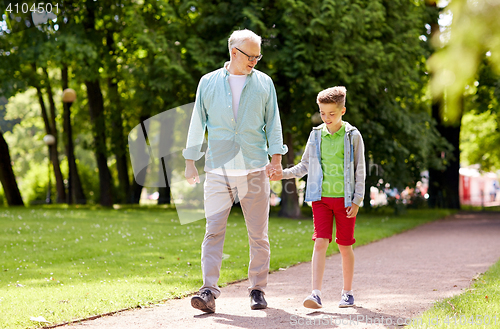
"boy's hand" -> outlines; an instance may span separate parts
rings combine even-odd
[[[357,213],[358,213],[359,207],[357,204],[353,203],[352,202],[352,206],[346,208],[347,212],[347,217],[350,218],[356,217]]]
[[[283,179],[283,171],[281,170],[280,172],[272,171],[269,177],[271,181],[278,181]]]
[[[282,168],[281,163],[277,164],[270,163],[265,167],[266,175],[267,177],[271,177],[273,174],[277,174],[282,173]]]

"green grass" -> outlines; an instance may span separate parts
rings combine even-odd
[[[431,328],[435,329],[442,328],[500,328],[500,260],[483,275],[476,279],[474,284],[460,295],[435,303],[434,307],[423,314],[421,323],[414,322],[410,328]]]
[[[461,205],[461,210],[466,211],[481,212],[479,211],[486,212],[500,212],[500,206],[495,206],[485,207],[477,206]]]
[[[52,206],[48,207],[14,208],[0,208],[0,305],[2,312],[0,319],[0,328],[34,328],[41,324],[30,321],[30,317],[42,316],[52,324],[133,307],[144,306],[191,294],[201,286],[200,247],[204,235],[205,219],[186,225],[180,225],[175,210],[168,208],[150,207],[142,208],[132,207],[119,210]],[[280,218],[272,215],[269,224],[269,234],[271,246],[271,271],[310,260],[313,246],[311,239],[313,225],[311,219],[295,220]],[[357,222],[355,236],[357,240],[356,246],[384,238],[452,213],[446,210],[409,211],[404,216],[396,217],[388,213],[359,214]],[[228,221],[220,285],[247,277],[248,241],[244,219],[239,210],[233,209]],[[329,255],[337,251],[336,244],[331,244]]]

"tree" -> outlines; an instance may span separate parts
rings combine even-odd
[[[46,133],[55,136],[55,144],[49,147],[49,152],[56,180],[57,194],[57,203],[65,202],[66,194],[62,174],[60,168],[58,150],[57,146],[58,142],[58,131],[56,123],[56,111],[49,77],[46,68],[45,45],[47,44],[46,31],[35,29],[22,30],[14,34],[1,33],[0,38],[0,49],[4,55],[0,64],[0,72],[4,78],[0,92],[7,97],[11,96],[20,91],[27,88],[27,86],[32,86],[36,88],[44,122]],[[26,21],[17,22],[14,18],[9,21],[15,28],[23,25]],[[49,112],[45,104],[44,95],[43,91],[45,88],[49,101]]]
[[[461,153],[461,162],[465,164],[479,164],[482,170],[487,171],[494,171],[500,169],[500,150],[497,145],[500,145],[500,74],[496,73],[493,67],[489,56],[485,56],[482,61],[479,67],[477,81],[469,88],[470,92],[465,101],[465,107],[466,113],[462,120],[462,127],[460,143]]]
[[[448,8],[453,16],[453,20],[447,37],[438,36],[433,40],[439,49],[429,60],[429,65],[433,73],[431,84],[434,98],[444,98],[446,102],[445,109],[440,115],[460,131],[460,121],[463,114],[464,96],[467,86],[472,86],[477,73],[485,54],[489,54],[492,69],[500,73],[500,45],[497,40],[500,36],[500,23],[498,19],[500,15],[500,6],[493,2],[480,2],[457,0],[450,3]],[[458,195],[458,168],[456,164],[453,168],[453,181],[454,196]],[[457,135],[455,131],[453,138],[455,148],[454,155],[458,163],[458,140]],[[489,157],[489,153],[485,153],[484,157]]]
[[[193,27],[192,11],[189,2],[178,2],[175,6],[169,3],[161,1],[151,3],[139,9],[140,16],[136,11],[128,11],[126,20],[133,20],[134,24],[130,24],[123,32],[121,42],[128,53],[136,54],[129,62],[131,75],[127,83],[128,88],[134,92],[131,101],[139,111],[135,111],[129,118],[129,122],[143,122],[150,117],[167,110],[193,101],[198,80],[205,72],[202,68],[206,63],[207,59],[202,55],[206,46],[201,46],[202,40],[209,44],[213,38],[205,33],[205,40],[199,39]],[[167,181],[167,186],[158,189],[159,195],[158,204],[170,204],[170,188]],[[169,149],[168,141],[175,132],[170,129],[161,129],[161,148]],[[142,188],[134,180],[132,189],[134,197],[138,200]],[[171,127],[173,123],[165,123],[167,127]],[[163,166],[158,172],[163,173]],[[171,170],[168,165],[165,170]]]
[[[31,65],[33,66],[32,83],[37,91],[38,100],[40,105],[42,117],[45,124],[46,133],[54,136],[55,140],[54,144],[48,146],[49,148],[50,160],[53,166],[55,178],[56,178],[57,198],[57,203],[62,203],[66,201],[66,193],[62,173],[60,167],[58,148],[58,131],[56,123],[56,111],[49,79],[47,71],[45,70],[46,77],[43,81],[45,85],[49,98],[50,108],[50,112],[47,111],[41,87],[42,81],[36,72],[38,71],[35,62]]]
[[[71,118],[71,104],[64,102],[63,107],[63,122],[65,138],[66,154],[68,161],[68,204],[73,204],[73,196],[77,204],[86,204],[87,201],[83,189],[79,173],[76,164],[76,160],[74,152],[73,135],[73,130]],[[63,92],[69,88],[68,68],[67,64],[63,64],[63,68],[61,70],[61,79]]]
[[[73,6],[79,5],[81,9],[77,14],[67,11],[70,20],[74,20],[76,16],[81,25],[75,27],[84,37],[81,41],[93,50],[83,58],[85,65],[85,69],[78,70],[85,73],[84,83],[87,89],[87,93],[90,117],[92,121],[92,127],[96,160],[99,171],[100,193],[100,204],[104,206],[112,206],[113,202],[113,187],[111,174],[107,162],[108,153],[106,142],[106,129],[104,107],[104,101],[99,74],[99,70],[100,62],[98,57],[102,47],[102,33],[98,28],[96,22],[99,18],[100,7],[94,1],[84,1],[77,3],[72,3]]]
[[[3,133],[0,129],[0,181],[3,187],[7,201],[9,205],[19,205],[24,206],[24,205],[12,168],[10,155],[7,143],[3,137]]]
[[[500,36],[500,6],[494,1],[478,1],[454,0],[447,7],[453,19],[448,34],[444,36],[437,34],[433,42],[440,48],[429,60],[429,65],[433,73],[432,84],[433,91],[437,96],[446,94],[447,115],[451,121],[459,119],[462,108],[462,99],[466,86],[473,84],[485,54],[488,54],[491,67],[496,73],[500,73],[500,44],[498,40]]]
[[[443,94],[436,93],[435,90],[431,90],[432,94],[432,103],[431,107],[433,119],[437,121],[437,129],[441,135],[450,143],[451,147],[449,150],[441,149],[437,149],[437,155],[442,157],[446,166],[443,168],[429,168],[429,206],[458,209],[460,208],[459,197],[459,169],[460,165],[459,142],[460,131],[461,127],[460,123],[463,112],[463,107],[460,103],[460,109],[457,108],[454,117],[447,116],[447,103]],[[438,16],[442,9],[438,7],[436,0],[426,1],[430,13],[431,38],[432,46],[431,51],[436,51],[436,41],[440,36],[440,26],[438,20]]]
[[[10,50],[4,58],[5,68],[13,73],[5,81],[18,88],[6,88],[2,91],[7,95],[12,95],[26,88],[23,84],[28,83],[38,89],[38,100],[42,109],[42,114],[47,132],[56,137],[56,144],[50,147],[51,161],[53,163],[58,194],[58,202],[66,201],[63,179],[59,165],[58,146],[59,135],[56,123],[57,113],[56,109],[54,87],[59,84],[54,75],[54,68],[60,68],[62,72],[62,85],[67,85],[67,78],[64,73],[67,72],[68,62],[75,61],[74,58],[79,58],[87,50],[83,47],[79,47],[80,53],[65,50],[70,49],[75,49],[75,36],[69,37],[62,32],[62,28],[57,32],[59,26],[65,27],[65,19],[59,19],[57,24],[49,20],[47,24],[38,25],[35,29],[30,14],[31,28],[23,26],[25,19],[16,24],[16,20],[9,16],[13,30],[1,33],[2,50]],[[68,193],[75,195],[78,203],[86,202],[76,166],[74,155],[70,148],[68,156],[68,161],[70,176],[67,184],[72,188]],[[65,106],[64,111],[65,117],[64,135],[71,130],[67,125],[66,119],[69,108]],[[67,135],[64,139],[67,148],[69,139]],[[46,101],[47,96],[50,111],[47,112]],[[47,95],[42,94],[45,88]]]

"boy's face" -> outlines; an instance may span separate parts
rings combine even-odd
[[[318,104],[321,117],[322,121],[327,125],[329,131],[333,133],[337,131],[341,128],[342,124],[342,117],[346,111],[346,107],[341,107],[334,103],[323,104],[322,102]]]

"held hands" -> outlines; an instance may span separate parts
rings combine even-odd
[[[191,186],[197,183],[200,183],[199,175],[196,166],[195,168],[194,160],[186,160],[185,178]]]
[[[269,177],[271,181],[278,181],[283,179],[283,171],[281,168],[278,170],[274,169],[270,169],[270,172],[268,176]]]
[[[357,213],[358,213],[359,207],[357,204],[353,203],[352,202],[352,206],[346,208],[347,214],[347,218],[351,218],[356,217]]]
[[[281,180],[283,176],[283,172],[281,162],[281,155],[275,153],[272,157],[271,163],[267,165],[265,170],[266,172],[266,176],[270,178],[271,181],[276,181]]]

